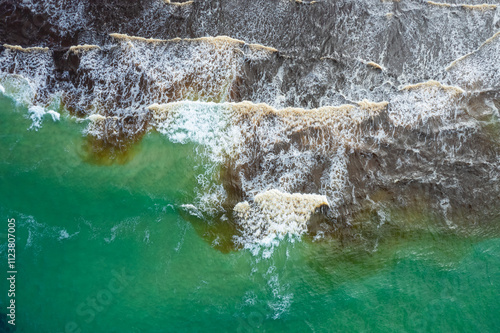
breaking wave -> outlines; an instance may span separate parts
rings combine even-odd
[[[70,117],[85,120],[92,153],[103,155],[126,151],[149,131],[156,131],[178,144],[195,143],[196,163],[200,164],[196,202],[184,206],[209,217],[221,216],[234,222],[240,232],[233,238],[235,245],[255,251],[261,246],[270,247],[285,236],[294,240],[305,234],[333,234],[341,230],[351,230],[359,212],[379,209],[378,196],[398,207],[407,207],[419,200],[428,202],[428,208],[445,219],[447,227],[455,227],[465,206],[470,220],[479,223],[497,216],[500,168],[498,129],[500,45],[497,4],[414,1],[256,1],[243,5],[223,0],[219,8],[211,8],[208,2],[151,0],[138,5],[118,2],[113,13],[101,13],[93,2],[53,1],[26,1],[20,6],[5,4],[5,24],[14,27],[20,16],[27,17],[34,29],[4,34],[0,57],[0,92],[27,107],[35,129],[41,128],[44,117],[57,121],[61,115],[51,106],[60,101]]]

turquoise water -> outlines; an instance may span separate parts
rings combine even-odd
[[[32,121],[26,118],[27,110],[5,97],[0,98],[0,214],[7,233],[7,219],[15,217],[17,241],[16,332],[334,332],[497,332],[500,328],[500,240],[496,232],[443,233],[422,229],[381,238],[378,246],[369,249],[355,244],[341,247],[335,238],[314,242],[308,237],[299,242],[282,241],[269,259],[253,256],[250,252],[213,246],[212,241],[218,235],[225,235],[225,228],[214,228],[215,221],[197,221],[181,210],[181,205],[193,202],[198,173],[192,145],[173,144],[157,133],[149,133],[136,147],[128,163],[106,165],[90,162],[86,153],[86,140],[82,133],[85,125],[63,114],[59,122],[53,122],[47,114],[39,131],[28,130]],[[4,313],[8,299],[6,292],[1,291],[0,303]],[[2,242],[1,253],[6,267],[6,238]],[[1,290],[8,289],[6,280],[2,278]]]

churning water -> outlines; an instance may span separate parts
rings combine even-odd
[[[440,2],[414,0],[386,1],[345,0],[179,1],[18,1],[2,0],[0,30],[0,214],[3,220],[17,219],[17,301],[16,327],[0,321],[0,330],[23,332],[203,332],[460,331],[496,332],[499,328],[500,234],[500,16],[496,1]],[[7,241],[2,241],[0,251],[7,262]],[[5,313],[8,297],[2,294],[0,301]]]

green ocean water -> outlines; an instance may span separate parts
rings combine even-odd
[[[355,246],[339,247],[335,240],[312,241],[306,238],[299,242],[282,241],[269,259],[254,255],[247,251],[221,251],[210,244],[212,225],[192,222],[181,209],[181,205],[192,202],[196,186],[197,164],[193,146],[170,143],[167,138],[155,133],[148,134],[137,146],[129,163],[106,165],[89,162],[85,152],[84,123],[78,123],[63,113],[59,122],[53,122],[47,114],[39,131],[28,130],[32,121],[26,117],[27,110],[5,97],[0,97],[0,217],[4,224],[0,249],[5,275],[7,270],[6,239],[7,219],[16,218],[16,332],[352,332],[498,332],[500,328],[500,239],[490,235],[440,233],[422,230],[382,239],[379,246],[371,251]],[[7,312],[7,279],[2,279],[0,295],[1,312]],[[13,328],[4,324],[0,331]]]

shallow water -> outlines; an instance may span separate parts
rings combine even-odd
[[[268,258],[242,250],[221,250],[213,245],[209,221],[204,224],[195,222],[182,206],[195,201],[199,160],[193,160],[195,144],[173,143],[158,133],[148,133],[135,149],[133,158],[126,164],[101,165],[88,160],[85,149],[86,138],[82,133],[86,125],[78,122],[62,110],[61,120],[55,123],[47,114],[39,131],[27,130],[31,124],[26,108],[5,97],[0,97],[0,211],[1,219],[15,218],[17,222],[17,313],[16,332],[232,332],[318,332],[341,331],[397,332],[497,331],[500,325],[498,296],[500,292],[500,238],[495,230],[469,228],[466,233],[436,231],[432,228],[401,229],[392,237],[383,237],[371,248],[354,243],[343,244],[337,239],[281,241]],[[412,220],[433,218],[424,214],[410,216],[400,212],[398,218]],[[1,292],[1,305],[4,309],[8,298]],[[2,242],[2,258],[6,257],[6,243]],[[96,297],[98,303],[93,309],[91,303]],[[0,288],[8,289],[3,279]]]

